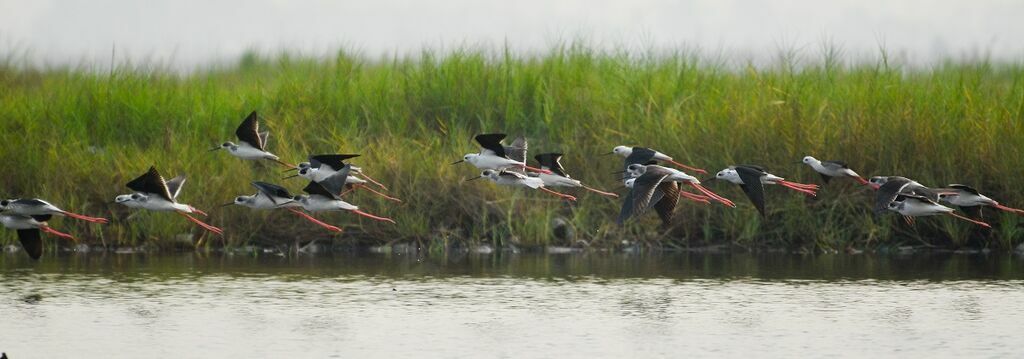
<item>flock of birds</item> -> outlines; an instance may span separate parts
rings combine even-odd
[[[276,162],[298,173],[284,178],[300,177],[310,180],[302,195],[293,195],[284,187],[266,182],[252,181],[256,193],[239,197],[221,206],[238,205],[257,210],[284,209],[329,231],[342,232],[341,228],[318,220],[308,213],[345,211],[377,221],[396,223],[392,219],[371,214],[344,200],[343,196],[355,190],[363,190],[393,202],[401,201],[382,192],[388,188],[348,162],[359,154],[326,154],[309,156],[308,161],[294,165],[284,162],[266,149],[269,132],[260,132],[258,114],[254,111],[244,119],[235,132],[239,143],[225,142],[210,151],[223,150],[243,160],[266,160]],[[645,147],[616,146],[610,153],[624,157],[623,170],[615,173],[622,175],[623,186],[628,189],[617,222],[621,224],[653,208],[665,226],[672,225],[675,208],[682,199],[706,205],[718,204],[735,208],[734,202],[706,188],[698,178],[687,173],[708,174],[705,170],[680,163],[664,153]],[[943,203],[959,207],[977,216],[981,207],[990,207],[1024,216],[1024,210],[1007,207],[966,185],[952,184],[942,188],[930,188],[908,178],[897,176],[876,176],[866,180],[841,161],[822,161],[807,155],[801,160],[820,175],[825,183],[835,178],[849,178],[876,190],[874,210],[879,213],[890,211],[901,214],[908,224],[913,224],[915,217],[947,215],[985,227],[991,226],[983,221],[959,214]],[[481,170],[480,175],[467,180],[487,179],[499,185],[534,189],[571,202],[577,197],[550,189],[559,187],[580,188],[609,198],[619,198],[617,194],[596,189],[570,177],[561,163],[562,153],[545,153],[534,156],[539,168],[527,164],[527,140],[518,136],[509,146],[504,145],[505,133],[478,134],[475,138],[481,148],[478,153],[467,154],[452,165],[465,162]],[[41,233],[74,240],[75,236],[52,229],[47,222],[54,216],[62,216],[99,224],[109,223],[107,219],[87,216],[64,210],[41,198],[0,200],[0,224],[16,231],[23,248],[30,257],[37,260],[42,254]],[[223,230],[197,219],[193,214],[208,216],[205,212],[176,200],[186,180],[183,175],[166,180],[154,166],[148,171],[125,185],[134,192],[116,196],[114,202],[129,207],[153,211],[177,213],[208,232],[223,236]],[[738,184],[761,216],[765,216],[765,185],[777,185],[805,196],[816,196],[819,186],[788,181],[757,165],[732,165],[718,172],[703,182],[718,180]]]

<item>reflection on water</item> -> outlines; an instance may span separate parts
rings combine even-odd
[[[861,356],[1018,356],[1021,350],[1012,345],[1024,316],[1019,309],[1024,300],[1024,259],[1011,256],[926,255],[902,257],[840,256],[664,255],[454,255],[435,257],[356,254],[310,257],[88,255],[46,258],[35,264],[16,254],[0,256],[0,348],[13,358],[96,357],[566,357],[793,356],[799,354]]]

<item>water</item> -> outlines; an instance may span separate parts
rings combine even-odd
[[[371,254],[300,257],[89,255],[47,258],[33,264],[20,253],[0,255],[0,346],[12,359],[118,357],[137,358],[362,357],[535,357],[558,358],[609,357],[793,357],[797,355],[859,357],[1020,357],[1020,323],[1024,323],[1024,258],[1013,256],[952,255],[878,256],[627,255],[595,254],[551,255],[460,255],[425,257]]]

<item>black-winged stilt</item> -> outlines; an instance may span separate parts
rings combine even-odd
[[[617,194],[600,190],[584,185],[579,180],[573,179],[566,173],[560,162],[563,154],[559,153],[545,153],[534,156],[541,169],[552,171],[551,174],[541,173],[536,176],[541,179],[545,187],[566,187],[581,188],[605,196],[617,198]]]
[[[267,210],[283,208],[311,222],[334,232],[342,232],[341,228],[325,223],[313,217],[294,208],[303,206],[295,200],[288,190],[280,186],[264,182],[254,181],[251,185],[257,189],[257,193],[253,195],[243,196],[236,197],[232,203],[224,204],[229,205],[234,204],[258,210]]]
[[[0,216],[0,224],[7,228],[16,230],[19,240],[27,254],[34,260],[38,260],[42,254],[42,244],[40,232],[44,232],[66,239],[76,240],[72,235],[57,231],[48,226],[46,221],[50,219],[52,215],[35,215],[31,216],[3,213]]]
[[[658,182],[665,181],[678,182],[692,187],[703,194],[703,197],[692,197],[690,193],[683,194],[679,194],[701,202],[704,196],[730,207],[736,207],[732,201],[721,196],[705,188],[698,179],[679,170],[658,165],[644,165],[635,163],[627,166],[625,172],[627,177],[636,178],[642,177],[646,174],[649,173],[656,178],[663,178]]]
[[[320,182],[311,181],[303,190],[309,195],[299,195],[294,198],[306,211],[311,212],[334,211],[349,211],[361,216],[380,221],[395,223],[395,221],[389,218],[377,216],[362,211],[356,206],[342,200],[340,194],[343,190],[348,176],[351,170],[351,166],[345,166],[334,174]]]
[[[825,183],[828,183],[834,177],[850,177],[857,181],[863,185],[867,185],[870,183],[851,169],[849,167],[845,162],[832,160],[821,161],[811,156],[806,156],[802,159],[802,163],[809,165],[813,170],[819,173]]]
[[[676,207],[681,193],[678,183],[674,181],[667,181],[668,174],[659,170],[654,170],[637,177],[627,179],[623,182],[629,191],[624,200],[617,222],[621,226],[629,218],[643,214],[649,209],[653,207],[661,220],[664,227],[671,226]]]
[[[620,146],[613,147],[613,151],[607,154],[616,154],[627,159],[626,165],[638,163],[641,164],[646,164],[652,161],[659,161],[666,162],[686,170],[701,174],[707,174],[705,170],[680,163],[676,161],[671,157],[665,154],[649,148],[641,147]]]
[[[938,201],[939,197],[939,191],[926,187],[918,182],[905,177],[897,176],[874,176],[869,179],[869,185],[876,190],[874,210],[877,213],[882,213],[888,209],[890,203],[896,200],[897,197],[902,194],[907,194],[925,197],[933,201]],[[943,194],[947,191],[942,190]]]
[[[345,162],[345,160],[360,156],[353,154],[334,154],[330,155],[314,155],[309,157],[309,162],[304,162],[299,164],[297,174],[284,178],[302,177],[315,182],[321,182],[337,173],[342,168],[349,167],[349,175],[345,177],[348,187],[361,189],[391,201],[396,202],[403,202],[399,199],[388,195],[373,189],[365,185],[368,181],[355,176],[358,174],[369,180],[370,178],[361,173],[359,168]],[[381,183],[370,180],[383,189],[387,190]]]
[[[13,199],[0,201],[0,212],[8,214],[27,216],[44,215],[65,216],[76,219],[96,223],[104,224],[109,222],[107,219],[87,216],[66,211],[44,200],[34,198],[32,199]]]
[[[1024,210],[1008,207],[982,194],[976,188],[961,184],[950,184],[945,188],[939,189],[938,200],[943,202],[958,206],[966,210],[969,208],[988,207],[992,207],[1004,211],[1020,215],[1024,215]]]
[[[506,186],[521,187],[540,190],[546,193],[568,200],[574,201],[577,199],[573,196],[561,193],[545,188],[544,181],[537,177],[532,177],[521,173],[502,170],[489,170],[483,170],[480,176],[468,179],[467,182],[483,178],[488,179],[497,184]]]
[[[548,170],[544,170],[528,166],[525,162],[526,150],[524,138],[521,146],[514,146],[506,147],[500,143],[508,135],[499,133],[492,134],[483,134],[475,136],[475,140],[479,143],[482,148],[478,154],[466,154],[462,159],[451,164],[459,164],[457,163],[467,162],[480,169],[501,171],[506,169],[519,168],[541,173],[552,173]],[[511,156],[515,156],[521,160],[512,159]]]
[[[127,187],[136,192],[129,195],[120,195],[115,198],[115,202],[131,207],[155,211],[169,211],[177,213],[204,229],[219,235],[223,235],[223,230],[203,222],[189,215],[192,213],[207,214],[189,205],[178,203],[175,198],[180,191],[184,181],[183,176],[173,192],[168,183],[159,173],[155,167],[151,167],[146,173],[128,183]]]
[[[723,180],[739,185],[763,217],[766,217],[764,193],[764,189],[763,185],[767,184],[774,185],[776,184],[801,193],[811,196],[816,196],[817,185],[803,184],[787,181],[783,178],[770,173],[763,167],[752,165],[735,165],[727,168],[717,173],[714,179]]]
[[[912,218],[915,217],[939,215],[948,215],[966,221],[973,223],[986,228],[992,228],[989,224],[984,222],[968,218],[955,213],[953,209],[942,205],[926,197],[912,194],[899,194],[893,201],[888,203],[886,209],[899,213],[904,216],[908,223],[912,223]]]
[[[235,134],[239,141],[238,145],[229,141],[211,149],[210,151],[214,151],[222,149],[226,150],[232,155],[239,158],[249,160],[271,160],[288,167],[296,167],[280,160],[279,157],[266,150],[267,141],[269,136],[269,131],[259,132],[258,112],[254,111],[246,117],[236,130]]]

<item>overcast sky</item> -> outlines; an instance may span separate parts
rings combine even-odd
[[[849,54],[872,54],[881,45],[913,63],[928,63],[942,58],[987,55],[1000,60],[1019,61],[1024,55],[1024,0],[989,1],[805,0],[773,1],[703,0],[689,1],[626,0],[429,0],[409,1],[387,0],[259,0],[237,1],[199,0],[0,0],[0,53],[28,50],[32,60],[48,63],[108,63],[114,46],[118,57],[138,61],[157,61],[183,68],[223,61],[233,61],[248,48],[269,51],[285,49],[312,54],[324,53],[342,46],[357,49],[367,55],[416,52],[425,47],[448,48],[462,44],[501,46],[506,43],[516,49],[529,51],[547,48],[557,41],[583,36],[598,46],[639,48],[695,47],[707,52],[752,57],[771,57],[782,48],[797,49],[808,55],[817,54],[825,41],[839,45]]]

